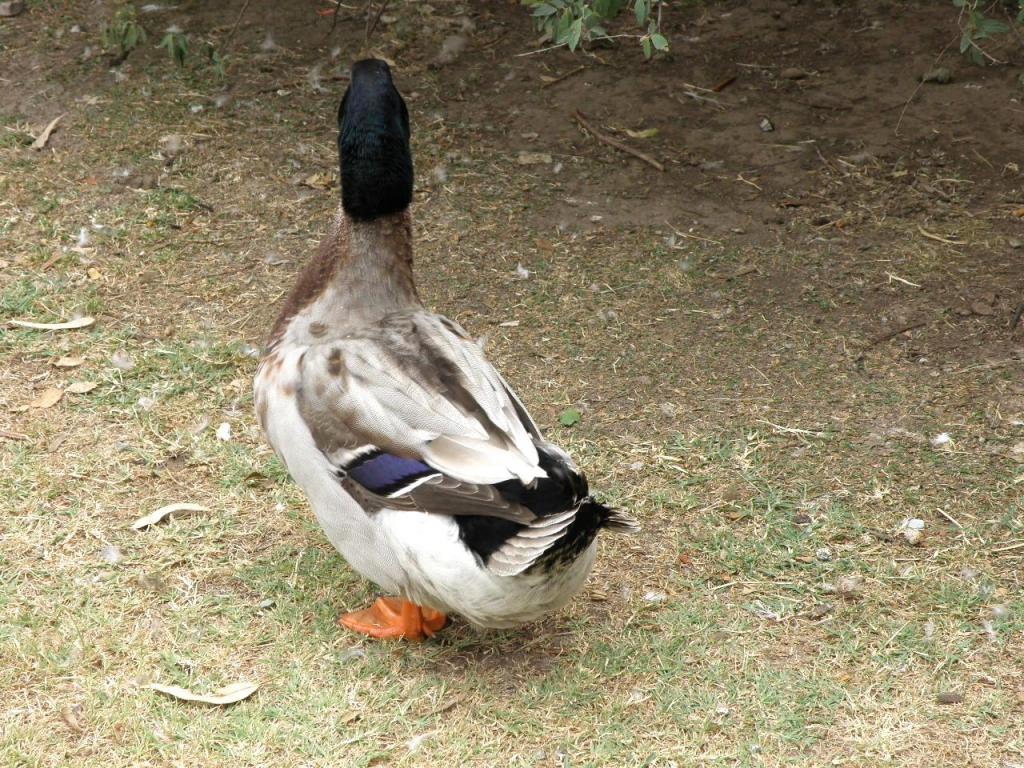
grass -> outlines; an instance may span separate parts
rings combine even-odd
[[[605,538],[590,584],[566,611],[519,631],[480,632],[458,622],[426,645],[372,644],[336,628],[335,617],[376,595],[330,548],[250,416],[253,356],[286,289],[335,205],[334,192],[305,192],[291,178],[332,168],[329,98],[292,98],[287,109],[243,96],[228,110],[188,111],[209,84],[142,61],[128,84],[84,83],[104,98],[76,109],[74,152],[30,154],[20,133],[0,132],[1,317],[52,321],[89,313],[97,324],[78,331],[0,330],[3,449],[0,453],[0,763],[19,766],[250,765],[683,766],[865,765],[1016,764],[1024,760],[1019,651],[1024,615],[1018,575],[1024,519],[1020,467],[1005,452],[1020,435],[994,421],[988,402],[1013,400],[1019,367],[986,367],[985,355],[956,361],[957,376],[925,377],[912,356],[873,350],[866,376],[841,354],[875,327],[857,253],[845,262],[844,283],[821,277],[832,261],[797,234],[781,247],[679,242],[659,227],[563,232],[537,229],[533,218],[561,194],[504,159],[500,179],[468,127],[428,123],[430,91],[413,109],[421,167],[430,168],[454,148],[469,148],[453,166],[447,190],[420,190],[418,275],[427,302],[490,338],[489,350],[552,437],[573,452],[604,499],[630,509],[645,525],[639,538]],[[262,684],[254,697],[225,709],[183,704],[148,689],[153,681],[207,691],[243,679]],[[970,253],[942,259],[901,243],[893,248],[901,276],[957,282],[970,264]],[[130,522],[157,507],[179,501],[201,503],[210,511],[134,532]],[[728,277],[752,261],[765,271],[797,270],[790,293]],[[90,380],[99,386],[44,409],[25,408],[42,390]],[[161,134],[188,132],[183,156],[167,167],[156,154]],[[121,166],[160,177],[160,187],[140,190],[109,181]],[[924,545],[911,548],[898,531],[910,516],[926,520]],[[580,425],[561,427],[557,415],[571,405],[583,413]],[[76,251],[79,230],[96,222],[102,232]],[[85,79],[89,68],[69,61],[58,77]],[[302,75],[292,53],[282,53],[274,66]],[[52,365],[66,354],[86,359],[77,369]],[[941,430],[955,434],[947,449],[928,442]],[[258,77],[259,64],[242,57],[246,77]],[[223,421],[232,427],[228,442],[215,435]],[[528,280],[515,279],[518,262],[533,272]]]

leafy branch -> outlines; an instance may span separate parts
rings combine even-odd
[[[572,51],[598,40],[605,40],[623,36],[636,38],[640,43],[644,56],[650,60],[655,51],[664,52],[669,51],[669,40],[661,33],[662,0],[522,0],[523,4],[530,8],[535,27],[542,33],[542,42],[550,42],[555,47],[567,47]],[[636,35],[609,35],[606,25],[631,7],[637,23],[646,32]]]
[[[1010,32],[1010,24],[987,15],[998,5],[1003,4],[998,2],[985,3],[980,0],[952,0],[954,6],[960,9],[959,21],[961,30],[961,36],[959,46],[960,53],[967,56],[977,65],[983,65],[987,62],[994,63],[1001,63],[984,49],[979,42]],[[1020,25],[1024,25],[1024,0],[1016,0],[1017,11],[1013,20],[1007,12],[1007,20]]]

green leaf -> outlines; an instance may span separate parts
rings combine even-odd
[[[655,33],[651,35],[651,40],[655,49],[659,51],[667,51],[669,48],[668,40],[660,33]]]
[[[635,16],[638,24],[642,26],[645,24],[649,13],[649,0],[636,0],[634,7]]]
[[[965,0],[952,0],[953,5],[958,8],[963,8],[965,4]]]
[[[997,19],[983,18],[978,25],[978,37],[987,37],[1005,33],[1009,31],[1009,27],[1003,22]]]
[[[556,8],[548,3],[541,3],[535,7],[532,15],[535,17],[539,17],[548,16],[556,13]]]
[[[559,416],[559,422],[562,426],[569,427],[575,426],[576,424],[580,423],[582,417],[580,411],[574,408],[570,408],[563,411]]]
[[[642,38],[641,43],[644,55],[646,59],[650,59],[653,54],[653,50],[651,40],[649,37],[646,36]]]
[[[961,54],[963,54],[970,48],[972,40],[969,32],[965,30],[961,36],[959,49]]]
[[[568,46],[571,51],[575,51],[581,39],[583,28],[583,23],[582,19],[576,19],[571,26],[567,38]]]

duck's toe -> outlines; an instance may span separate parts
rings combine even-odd
[[[416,604],[397,597],[380,597],[370,608],[343,614],[338,620],[339,624],[357,632],[379,639],[403,638],[414,641],[420,641],[443,628],[448,618],[442,613],[429,608],[423,608]]]

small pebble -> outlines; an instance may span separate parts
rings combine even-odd
[[[937,694],[936,699],[937,703],[944,705],[948,705],[957,704],[963,702],[964,698],[963,694],[955,691],[945,691]]]
[[[918,546],[922,543],[924,536],[923,532],[921,530],[910,528],[904,528],[901,533],[906,542],[912,546]]]
[[[858,596],[863,591],[863,581],[858,575],[845,575],[838,578],[835,584],[835,591],[841,596],[850,598]]]
[[[444,40],[435,62],[439,66],[450,64],[460,57],[467,45],[467,38],[462,35],[451,35]]]
[[[831,613],[834,609],[833,605],[829,603],[817,603],[809,609],[807,616],[812,620],[819,620]]]
[[[101,559],[106,562],[112,564],[116,564],[123,559],[123,555],[120,549],[113,545],[107,545],[101,550],[100,555]]]
[[[122,371],[128,371],[135,367],[135,364],[131,357],[123,350],[117,350],[112,356],[110,362],[116,368]]]
[[[923,83],[947,84],[952,81],[952,76],[949,70],[943,67],[938,67],[922,74],[919,79]]]
[[[12,0],[8,2],[0,2],[0,17],[12,17],[21,14],[25,9],[25,3],[21,0]]]
[[[781,75],[782,78],[792,80],[798,80],[806,78],[809,74],[805,71],[796,67],[789,67],[782,70]]]
[[[774,126],[771,120],[766,117],[762,117],[758,124],[761,131],[764,132],[770,132],[774,131]]]
[[[817,560],[824,562],[828,562],[832,560],[833,556],[831,550],[827,547],[822,547],[817,549],[815,555]]]

